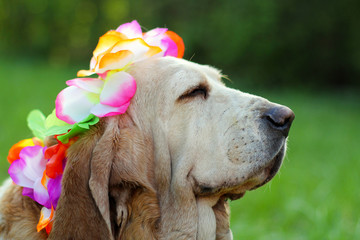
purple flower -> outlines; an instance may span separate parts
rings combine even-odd
[[[23,191],[22,194],[31,198],[35,201],[49,209],[53,206],[55,210],[59,198],[61,193],[61,183],[62,175],[61,175],[54,179],[47,177],[45,173],[47,160],[45,159],[44,154],[46,147],[36,146],[30,146],[22,149],[19,155],[20,158],[14,161],[9,168],[8,172],[13,181],[18,185],[23,187]]]

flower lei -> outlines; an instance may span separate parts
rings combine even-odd
[[[57,205],[61,192],[61,184],[62,174],[65,167],[67,150],[77,139],[78,135],[88,130],[90,126],[96,124],[100,117],[112,116],[125,113],[136,90],[136,80],[127,72],[132,64],[151,57],[157,57],[170,56],[182,58],[184,51],[184,44],[181,38],[175,33],[165,28],[155,28],[143,34],[139,22],[135,20],[121,25],[115,30],[110,30],[100,38],[91,58],[89,70],[80,70],[77,75],[84,78],[76,78],[65,82],[69,86],[58,94],[55,103],[55,109],[47,118],[38,110],[33,110],[28,117],[28,125],[35,137],[18,142],[9,151],[8,160],[10,165],[8,172],[14,183],[23,187],[22,194],[31,198],[42,206],[40,217],[37,227],[37,232],[45,228],[46,232],[50,233]],[[52,135],[58,143],[50,147],[44,146],[44,138]],[[86,77],[97,73],[97,78]]]

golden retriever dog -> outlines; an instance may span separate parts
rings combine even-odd
[[[226,87],[221,80],[222,76],[218,70],[214,68],[171,57],[153,58],[134,64],[130,70],[137,82],[138,88],[126,114],[103,118],[70,147],[62,182],[62,191],[57,208],[53,227],[49,237],[44,230],[36,233],[36,225],[38,221],[41,207],[31,199],[21,194],[21,188],[8,180],[1,189],[0,208],[0,236],[4,239],[137,239],[197,239],[201,240],[218,239],[233,239],[232,233],[229,227],[229,212],[228,199],[237,199],[243,196],[245,192],[259,187],[271,180],[279,169],[286,149],[286,142],[290,126],[294,118],[293,112],[287,107],[272,103],[265,99]],[[48,140],[47,145],[53,144]]]

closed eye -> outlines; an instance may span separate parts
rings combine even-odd
[[[195,98],[196,97],[203,97],[201,98],[206,99],[208,96],[208,86],[204,84],[199,84],[199,85],[193,88],[191,88],[184,93],[179,97],[179,100]]]

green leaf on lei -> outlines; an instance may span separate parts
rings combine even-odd
[[[71,125],[57,118],[55,108],[50,115],[48,115],[45,121],[45,125],[46,129],[49,129],[54,126],[71,126]]]
[[[45,123],[46,130],[45,132],[45,136],[49,136],[54,135],[63,134],[69,131],[73,126],[73,125],[67,123],[57,118],[55,110],[55,108],[52,113],[46,118]]]
[[[35,109],[37,110],[32,110],[29,114],[27,118],[28,127],[29,127],[35,137],[36,137],[43,140],[44,139],[46,135],[45,134],[46,129],[45,124],[45,117],[43,113],[39,110]]]
[[[80,122],[70,126],[72,126],[72,127],[70,131],[67,134],[63,135],[57,137],[58,140],[65,144],[68,143],[69,139],[78,135],[88,130],[89,130],[91,125],[94,125],[99,122],[99,118],[96,116],[92,114],[89,115],[89,116]]]
[[[65,122],[56,117],[55,109],[46,119],[44,115],[40,110],[34,110],[29,113],[27,120],[29,127],[35,136],[43,140],[47,136],[60,135],[56,138],[64,144],[68,143],[69,139],[78,135],[88,130],[89,130],[90,126],[95,124],[99,122],[99,118],[92,114],[91,113],[88,117],[81,121],[72,125]],[[61,136],[60,134],[65,134]]]

